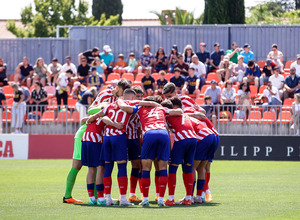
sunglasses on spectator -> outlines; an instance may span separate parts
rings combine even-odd
[[[67,59],[66,62],[70,62],[71,61]]]
[[[163,50],[158,50],[158,52],[163,52]]]
[[[190,49],[185,49],[188,50],[192,50]]]
[[[82,62],[86,62],[88,60],[81,60]]]

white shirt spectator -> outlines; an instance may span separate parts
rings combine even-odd
[[[59,74],[59,79],[60,79],[58,84],[63,87],[66,87],[67,86],[69,81],[68,82],[68,78],[67,73],[63,72]],[[58,87],[57,85],[57,89],[60,89],[59,85]]]
[[[269,81],[273,82],[272,83],[272,86],[277,88],[278,90],[283,88],[284,78],[285,77],[280,74],[279,73],[277,78],[275,74],[274,73],[271,77],[270,75]]]
[[[205,65],[200,61],[199,60],[198,64],[192,63],[191,62],[190,67],[192,67],[196,70],[194,72],[197,77],[199,78],[201,77],[205,77],[206,71]],[[202,76],[203,75],[205,76]]]
[[[292,63],[290,67],[290,68],[295,67],[296,71],[297,78],[298,77],[300,77],[300,64],[297,64],[297,61],[296,61]]]
[[[222,92],[222,100],[225,101],[225,99],[230,99],[233,104],[235,102],[236,94],[236,90],[233,88],[232,87],[229,91],[227,88],[224,88]]]
[[[274,97],[281,103],[282,103],[282,102],[279,95],[278,89],[274,86],[273,85],[271,90],[273,94],[274,92],[275,94],[274,96],[272,95],[271,94],[268,89],[267,87],[263,92],[263,96],[267,97],[268,99],[269,104],[271,101],[272,103],[272,97]]]
[[[70,69],[73,73],[73,74],[77,74],[77,70],[76,66],[72,63],[71,62],[69,67],[67,64],[64,64],[61,69],[61,72],[65,72]]]

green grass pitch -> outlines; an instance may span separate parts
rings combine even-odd
[[[78,174],[73,193],[74,198],[81,199],[86,203],[79,205],[61,203],[64,193],[66,177],[71,165],[71,160],[18,160],[10,161],[0,160],[0,219],[274,219],[300,219],[300,162],[272,162],[250,161],[215,161],[212,166],[211,182],[210,187],[213,197],[213,202],[200,205],[167,207],[159,208],[156,203],[152,202],[149,208],[144,208],[137,205],[133,207],[103,207],[87,205],[88,198],[85,180],[87,169],[83,168]],[[181,176],[181,167],[177,176],[176,201],[184,196],[184,188]],[[116,179],[116,173],[114,170],[112,196],[118,198],[118,189]],[[152,171],[150,197],[153,202],[155,196],[154,180]],[[130,168],[129,164],[128,173]]]

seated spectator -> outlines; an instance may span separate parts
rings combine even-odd
[[[140,57],[140,65],[138,69],[139,69],[139,72],[143,72],[141,71],[146,69],[144,68],[148,68],[150,71],[151,72],[153,64],[153,60],[154,58],[151,52],[150,51],[150,47],[149,45],[145,45],[143,49],[143,52],[141,56]]]
[[[229,112],[233,113],[235,109],[235,104],[236,92],[234,88],[232,87],[233,85],[232,81],[228,80],[227,80],[225,84],[225,87],[222,92],[221,97],[222,102],[225,107],[224,106],[222,110],[227,111],[231,111]]]
[[[131,73],[135,70],[137,69],[138,63],[135,58],[135,55],[132,51],[129,55],[128,65],[124,68],[125,72],[127,72]]]
[[[93,47],[95,48],[87,50],[84,52],[79,53],[78,58],[78,63],[81,64],[81,61],[82,57],[86,57],[87,61],[87,62],[89,65],[93,62],[96,57],[98,57],[100,60],[100,54],[99,56],[100,51],[98,47]]]
[[[96,87],[98,92],[101,91],[102,88],[104,84],[104,82],[100,74],[97,72],[96,67],[91,67],[89,77],[88,83],[88,87],[92,87],[94,86]]]
[[[206,111],[206,117],[210,120],[212,120],[212,116],[214,108],[213,105],[212,101],[212,97],[208,95],[204,97],[204,103],[201,107]]]
[[[67,106],[68,96],[69,87],[68,86],[69,81],[73,75],[72,71],[70,69],[65,72],[60,73],[58,79],[57,77],[56,85],[57,83],[56,91],[56,95],[58,107],[61,108],[61,99],[63,99],[63,103],[66,107]]]
[[[116,72],[123,73],[123,69],[127,66],[125,61],[124,60],[124,56],[123,54],[119,54],[118,56],[118,60],[119,61],[115,62],[114,69],[112,69]]]
[[[296,129],[296,135],[300,135],[300,94],[298,93],[296,94],[295,95],[292,109],[293,115],[293,120],[294,124],[290,127],[293,129],[297,128]]]
[[[276,111],[274,110],[278,107],[277,106],[282,104],[282,102],[279,95],[278,89],[276,87],[272,86],[272,82],[269,81],[267,84],[267,88],[263,91],[263,93],[259,98],[261,101],[263,98],[267,98],[267,102],[263,103],[263,111],[267,111],[268,107],[270,107],[270,105],[272,109],[270,110]]]
[[[61,71],[63,73],[68,72],[66,71],[71,70],[72,72],[72,73],[76,75],[77,73],[77,69],[75,65],[76,64],[73,64],[70,56],[66,56],[65,58],[65,62],[67,62],[62,66]]]
[[[34,70],[34,82],[38,81],[42,83],[43,86],[47,85],[46,84],[46,80],[48,76],[47,67],[47,66],[44,62],[43,58],[41,57],[39,57],[36,61],[36,63],[33,68]]]
[[[86,86],[85,86],[79,82],[77,81],[75,82],[74,82],[72,90],[72,95],[73,99],[80,100],[82,96],[87,89]]]
[[[42,82],[35,82],[34,84],[34,88],[31,95],[31,99],[32,103],[31,103],[29,111],[39,111],[42,113],[45,109],[48,104],[48,99],[46,90],[43,87],[41,83]]]
[[[233,69],[231,77],[228,79],[231,80],[233,82],[237,82],[242,83],[246,72],[247,66],[244,62],[244,57],[241,55],[239,55],[238,58],[238,63],[233,65]]]
[[[103,47],[103,51],[104,52],[100,53],[100,59],[105,63],[107,67],[106,72],[107,70],[107,74],[106,76],[112,72],[113,68],[114,58],[112,53],[110,52],[112,51],[109,45],[104,45]]]
[[[81,64],[78,66],[77,71],[77,76],[79,80],[79,82],[86,84],[88,80],[89,76],[90,65],[88,63],[87,65],[87,60],[84,56],[81,60]]]
[[[174,69],[175,65],[178,61],[178,54],[179,56],[178,48],[176,44],[175,43],[172,47],[172,50],[168,58],[169,70],[170,73],[174,73]]]
[[[174,83],[176,87],[176,90],[177,94],[180,94],[185,82],[185,79],[180,75],[181,71],[179,68],[175,68],[174,71],[174,76],[171,77],[170,82]]]
[[[249,60],[248,63],[248,67],[247,67],[245,76],[243,80],[243,81],[248,83],[253,82],[258,89],[259,87],[259,78],[261,73],[260,70],[259,66],[253,61],[255,60]]]
[[[50,85],[55,86],[55,83],[60,72],[61,72],[62,66],[59,62],[58,64],[58,60],[57,58],[53,58],[52,61],[52,63],[48,65],[47,72],[48,70],[48,76],[47,81],[48,79],[48,85],[50,86],[52,86]]]
[[[19,63],[17,67],[16,68],[16,73],[14,77],[14,81],[17,83],[20,79],[21,80],[21,84],[27,83],[26,84],[28,88],[30,88],[32,83],[32,79],[34,71],[32,66],[33,65],[29,64],[29,61],[27,57],[24,57],[23,60],[23,62]]]
[[[141,85],[144,91],[144,95],[145,94],[148,96],[150,96],[154,94],[155,84],[155,80],[151,75],[151,68],[145,68],[145,77],[144,75],[141,81]]]
[[[88,116],[87,112],[88,108],[93,102],[95,98],[96,98],[98,93],[96,87],[92,87],[86,91],[82,96],[82,97],[75,105],[75,109],[79,112],[80,122],[82,119],[83,118]]]
[[[192,63],[190,63],[190,67],[193,67],[195,70],[195,74],[200,80],[200,91],[202,87],[205,83],[206,70],[205,65],[201,62],[199,60],[197,55],[193,55],[192,59]]]
[[[181,72],[181,74],[185,79],[188,76],[189,64],[185,63],[183,60],[183,55],[181,54],[178,55],[178,60],[176,61],[179,61],[175,64],[174,68],[179,68]]]
[[[183,60],[184,62],[189,64],[192,63],[192,58],[195,54],[195,52],[194,52],[192,47],[189,43],[184,49],[183,54]]]
[[[99,57],[95,57],[94,61],[92,62],[91,66],[96,68],[97,73],[101,74],[99,75],[103,77],[104,75],[104,71],[107,67],[105,63],[104,63],[102,59],[101,61]]]
[[[274,68],[273,66],[273,74],[274,75],[270,76],[269,81],[272,82],[273,87],[276,87],[278,90],[280,97],[281,100],[282,98],[283,92],[284,80],[284,76],[280,74],[280,70],[279,66],[275,66]]]
[[[269,78],[272,74],[272,68],[277,65],[271,61],[273,60],[268,59],[267,61],[266,59],[266,64],[263,68],[262,73],[260,79],[260,86],[265,84],[266,81],[266,84],[269,80]]]
[[[219,80],[219,84],[221,85],[225,83],[223,82],[226,82],[232,74],[233,72],[233,68],[234,64],[230,61],[228,56],[225,56],[223,60],[222,62],[221,60],[218,70],[216,72]]]
[[[168,83],[167,79],[165,79],[166,72],[163,70],[162,69],[159,73],[160,77],[157,81],[156,84],[156,88],[157,88],[155,92],[156,95],[160,95],[162,94],[162,90],[164,86],[164,85]]]
[[[200,51],[195,54],[198,56],[199,61],[203,63],[205,65],[206,69],[206,73],[208,74],[210,70],[210,54],[206,49],[206,44],[203,42],[202,41],[199,45]]]
[[[289,76],[287,76],[284,82],[284,89],[285,89],[283,93],[283,100],[284,100],[290,97],[293,97],[296,90],[300,88],[298,82],[299,84],[300,80],[297,76],[295,67],[291,67]]]
[[[13,84],[12,87],[14,92],[13,103],[11,113],[11,130],[13,130],[15,131],[11,133],[22,133],[21,129],[22,129],[24,118],[26,111],[26,104],[24,101],[24,95],[22,90],[19,86],[18,84]]]
[[[240,55],[238,45],[236,42],[233,42],[231,46],[232,46],[232,49],[228,49],[226,52],[226,55],[229,57],[230,61],[236,64],[238,63],[238,56]]]
[[[3,86],[8,85],[8,81],[6,73],[7,65],[4,61],[3,58],[0,57],[0,83],[1,83],[2,83],[2,85]],[[0,85],[1,87],[1,84],[0,84]]]
[[[244,63],[247,64],[248,64],[248,61],[253,60],[254,60],[254,53],[249,49],[251,48],[250,45],[246,43],[243,48],[244,50],[240,53],[244,58]]]
[[[212,97],[212,103],[215,105],[220,104],[220,101],[221,89],[218,85],[217,87],[217,82],[214,80],[211,81],[211,86],[207,88],[205,92],[205,96],[207,96],[207,95]]]
[[[200,97],[200,91],[199,87],[200,83],[200,79],[195,75],[195,71],[194,67],[190,67],[189,70],[189,75],[186,79],[186,81],[182,90],[182,94],[185,95],[190,95],[192,94],[196,96],[196,99]]]
[[[300,77],[300,54],[297,54],[296,59],[297,60],[293,62],[290,67],[295,67],[296,71],[297,78],[298,77]]]
[[[164,50],[163,47],[159,47],[155,55],[155,62],[154,60],[155,69],[157,73],[161,71],[162,70],[163,70],[167,71],[168,67],[168,60]]]
[[[250,91],[249,84],[242,82],[240,85],[237,95],[238,97],[238,104],[240,108],[241,109],[236,110],[236,119],[244,119],[249,111],[250,103],[249,101],[250,97]]]
[[[276,65],[280,67],[280,72],[283,72],[283,67],[284,69],[283,62],[284,57],[282,52],[278,50],[278,46],[277,44],[273,44],[272,47],[272,51],[269,52],[267,56],[267,59],[269,59],[273,61]]]
[[[210,64],[212,67],[211,71],[212,70],[217,70],[219,69],[219,65],[220,63],[223,59],[225,54],[223,49],[220,49],[220,45],[217,41],[214,45],[214,50],[216,51],[213,51],[210,55]]]

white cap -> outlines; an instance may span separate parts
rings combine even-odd
[[[104,45],[103,48],[104,51],[107,52],[111,52],[111,49],[109,45]]]
[[[229,57],[228,56],[224,56],[223,61],[229,61]]]
[[[239,55],[238,58],[238,60],[245,57],[242,56],[244,55]]]
[[[117,79],[115,79],[111,81],[113,84],[116,84],[120,81]]]

